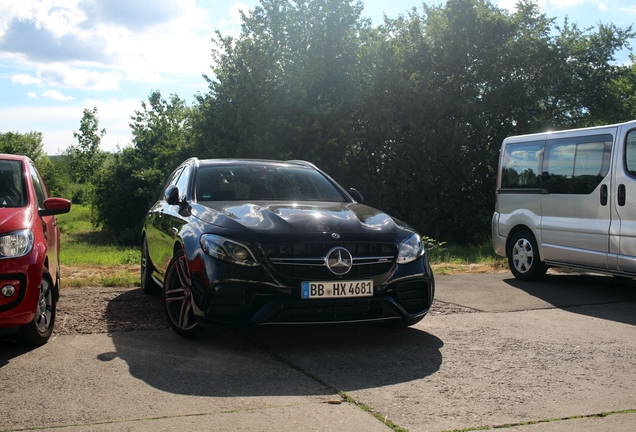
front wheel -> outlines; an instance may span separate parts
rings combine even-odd
[[[185,254],[182,250],[175,254],[167,268],[163,291],[164,307],[167,319],[170,326],[176,333],[185,338],[193,338],[199,336],[211,336],[221,331],[222,326],[208,327],[202,327],[197,321],[193,311],[192,285]]]
[[[39,295],[34,318],[30,323],[21,326],[16,336],[18,342],[26,345],[39,346],[44,344],[49,340],[54,328],[56,313],[56,304],[51,277],[48,271],[44,269],[44,273],[39,288]]]
[[[533,235],[530,231],[524,230],[515,234],[511,240],[508,255],[508,261],[510,270],[517,279],[524,280],[538,280],[547,272],[547,266],[540,260],[537,243]]]

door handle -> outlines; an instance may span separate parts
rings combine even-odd
[[[618,187],[617,196],[618,205],[620,206],[624,206],[626,202],[626,189],[624,184],[620,184]]]
[[[603,185],[601,186],[600,197],[600,203],[602,206],[606,206],[608,201],[608,189],[607,185]]]

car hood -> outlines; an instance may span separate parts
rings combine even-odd
[[[200,202],[191,206],[191,214],[202,221],[213,225],[232,230],[249,230],[255,233],[269,234],[324,233],[330,232],[341,234],[370,234],[374,233],[394,236],[398,230],[410,229],[407,225],[376,209],[358,203],[344,203],[304,202],[300,204],[295,204],[276,202]]]
[[[6,233],[23,229],[30,227],[30,222],[32,217],[32,213],[30,207],[22,207],[18,208],[10,207],[0,207],[0,233]]]

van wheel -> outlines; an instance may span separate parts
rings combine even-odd
[[[530,231],[525,230],[517,232],[512,238],[508,252],[508,261],[510,270],[517,279],[524,280],[538,280],[546,273],[547,267],[539,258],[539,253],[536,240]]]

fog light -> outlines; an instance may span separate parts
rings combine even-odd
[[[8,297],[10,297],[14,295],[16,291],[16,288],[12,285],[7,285],[3,286],[1,291],[3,296]]]

